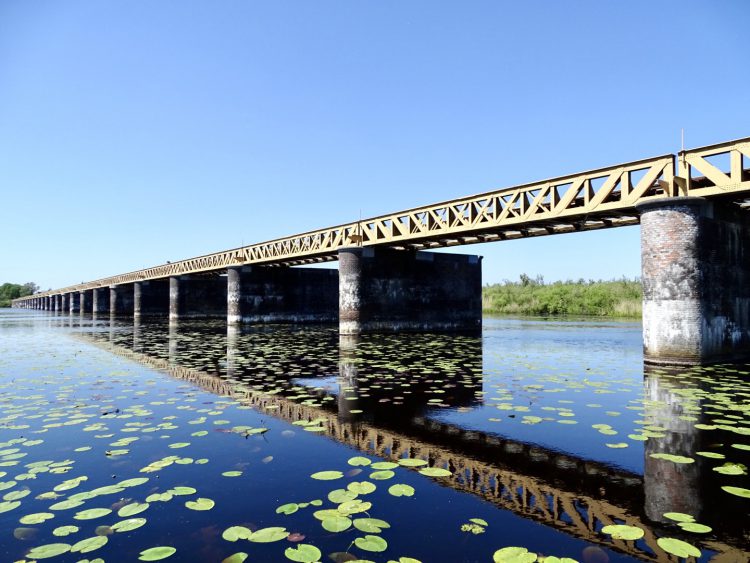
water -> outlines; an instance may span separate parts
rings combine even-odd
[[[643,371],[639,323],[485,319],[482,337],[434,335],[373,335],[341,340],[334,328],[262,327],[230,331],[220,322],[185,322],[175,325],[5,310],[0,317],[0,561],[14,561],[62,551],[50,561],[136,561],[144,550],[161,546],[177,549],[166,561],[221,561],[236,553],[248,553],[247,561],[297,561],[334,560],[453,562],[492,561],[495,551],[513,545],[542,556],[566,557],[589,563],[628,561],[675,561],[658,542],[666,537],[682,540],[701,550],[700,561],[748,561],[750,499],[735,494],[750,487],[745,467],[750,460],[750,389],[747,366]],[[601,529],[613,523],[642,528],[645,536],[635,541],[615,539]],[[713,529],[706,533],[688,532],[663,513],[680,512]],[[445,469],[446,477],[419,474],[425,467]],[[339,472],[330,481],[310,477],[321,471]],[[361,490],[366,480],[377,488],[366,494]]]

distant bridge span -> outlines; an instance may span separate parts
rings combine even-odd
[[[425,249],[641,224],[644,292],[644,348],[647,358],[670,363],[698,363],[727,359],[750,351],[750,265],[736,257],[750,251],[750,215],[742,211],[750,198],[750,138],[737,140],[480,194],[143,269],[40,293],[13,301],[14,306],[58,311],[129,314],[169,313],[170,317],[226,315],[228,322],[269,322],[338,321],[342,334],[373,330],[466,330],[481,327],[481,264],[478,257],[415,252]],[[272,273],[270,267],[302,265],[339,259],[339,279],[332,281],[317,273]],[[220,272],[229,274],[219,291],[206,280]],[[188,287],[190,275],[201,289]]]

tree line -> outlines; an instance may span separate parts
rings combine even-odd
[[[0,307],[10,307],[12,300],[34,294],[40,289],[34,282],[29,282],[24,284],[4,283],[0,286]]]

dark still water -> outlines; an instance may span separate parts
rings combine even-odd
[[[750,551],[750,382],[748,366],[643,370],[639,324],[485,319],[482,337],[435,335],[372,335],[340,340],[335,328],[254,327],[230,332],[222,322],[183,322],[178,325],[4,310],[0,312],[0,561],[69,561],[348,562],[558,562],[687,561],[746,562]]]

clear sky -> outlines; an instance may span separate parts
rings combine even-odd
[[[35,281],[46,290],[242,245],[420,205],[679,150],[681,127],[689,148],[750,135],[749,2],[744,0],[670,1],[364,1],[338,0],[211,1],[0,0],[0,283]],[[546,279],[635,277],[640,272],[639,227],[463,247],[457,251],[483,254],[485,283],[541,273]]]

